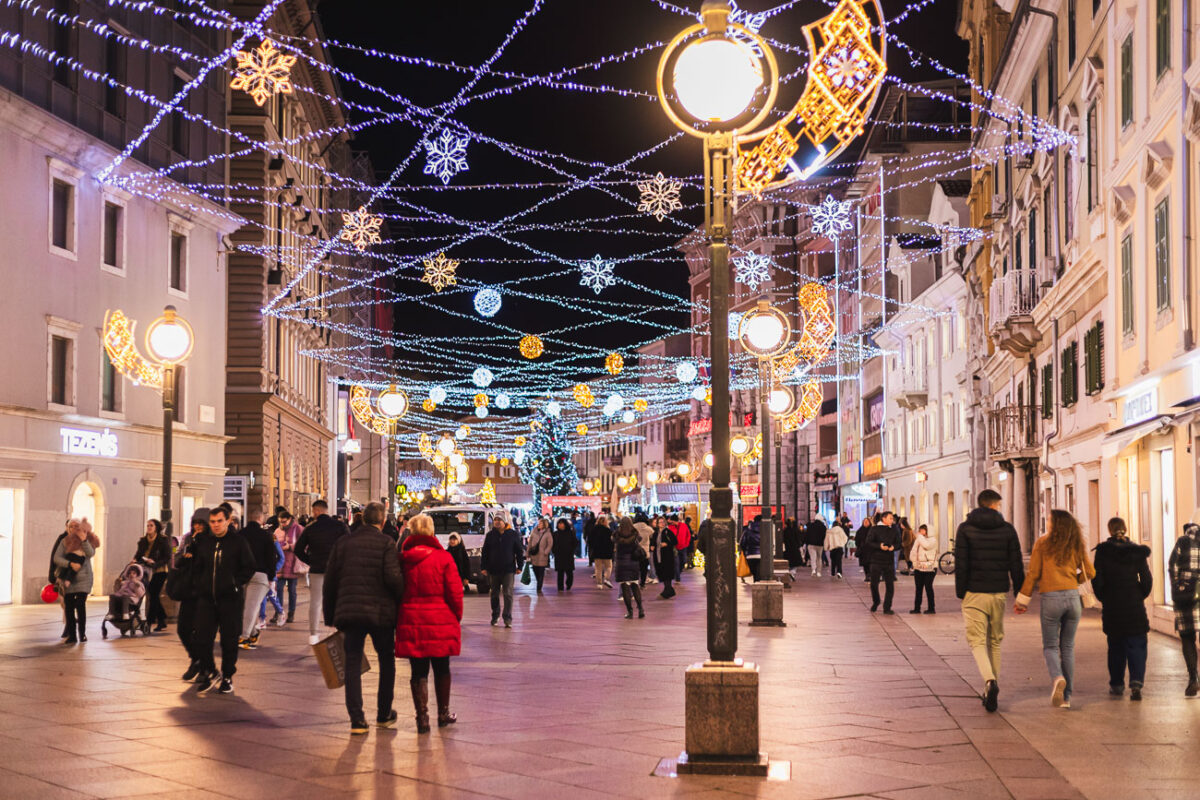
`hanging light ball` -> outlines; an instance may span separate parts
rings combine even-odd
[[[583,423],[581,423],[576,426],[576,433],[581,436],[587,435],[589,429],[587,425]]]
[[[511,404],[511,397],[507,393],[501,392],[495,396],[495,403],[497,407],[503,410],[510,408]]]
[[[706,389],[702,386],[697,386],[692,390],[691,394],[691,398],[698,401],[704,401],[706,394]]]
[[[594,404],[595,400],[594,396],[590,387],[585,384],[578,384],[574,387],[573,394],[574,399],[584,408],[589,408]]]
[[[426,398],[422,403],[422,409],[426,412],[431,412],[436,409],[437,405],[431,398]]]
[[[526,437],[522,435],[517,435],[514,440],[514,446],[519,447],[525,446],[526,442]]]
[[[533,431],[537,431],[542,428],[542,424],[540,420],[535,420],[530,421],[530,429]]]
[[[509,459],[506,457],[502,457],[499,462],[501,466],[507,466],[509,463]]]
[[[475,385],[480,388],[486,388],[491,384],[494,378],[493,373],[488,369],[484,367],[479,367],[472,373],[472,380]]]
[[[681,361],[676,365],[675,374],[678,381],[682,383],[689,383],[695,380],[699,374],[695,364],[689,361]]]
[[[477,393],[473,399],[473,403],[476,408],[488,405],[488,396],[484,393]]]
[[[633,406],[635,411],[639,413],[645,413],[648,409],[648,401],[643,398],[635,399]]]
[[[462,425],[456,430],[455,437],[460,440],[462,440],[468,437],[470,433],[470,428],[466,425]]]
[[[429,399],[435,404],[440,404],[446,401],[447,395],[446,389],[440,386],[435,386],[430,389],[429,394]]]
[[[551,400],[545,404],[545,412],[550,416],[556,418],[560,416],[562,408],[560,403],[556,400]]]
[[[513,456],[513,461],[518,465],[522,465],[525,459],[526,455],[524,449],[516,449]]]
[[[475,414],[478,418],[482,419],[487,418],[489,414],[489,410],[486,405],[482,405],[475,408]]]
[[[633,423],[636,417],[632,410],[626,410],[622,416],[622,421],[627,424]]]
[[[489,318],[494,316],[500,310],[502,303],[502,299],[500,293],[493,289],[489,288],[478,290],[474,296],[474,308],[481,316]]]
[[[496,454],[489,454],[486,461],[490,464],[494,464],[497,462],[498,458]]]
[[[535,359],[542,355],[544,348],[542,340],[538,337],[534,335],[526,335],[519,341],[519,350],[522,356],[528,359]]]
[[[712,388],[708,387],[705,391],[705,395],[704,399],[707,404],[711,406],[713,402],[713,397]]]
[[[623,370],[624,364],[623,356],[619,353],[615,352],[610,352],[605,359],[605,369],[612,375],[617,375]]]

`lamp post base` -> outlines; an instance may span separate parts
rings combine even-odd
[[[678,761],[677,772],[748,775],[753,774],[766,774],[766,758],[759,753],[759,670],[756,664],[744,663],[739,659],[731,662],[705,662],[693,664],[685,672],[685,751]],[[760,763],[762,772],[754,772]]]
[[[783,627],[783,592],[784,586],[781,581],[761,581],[751,585],[752,613],[751,626],[768,626]]]

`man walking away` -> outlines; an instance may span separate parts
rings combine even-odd
[[[262,527],[262,511],[257,508],[248,513],[248,521],[242,533],[253,556],[255,564],[255,571],[246,587],[246,594],[243,613],[241,640],[238,644],[244,649],[256,649],[260,633],[256,626],[258,615],[269,590],[270,584],[274,581],[278,554],[272,534]]]
[[[397,713],[392,707],[395,679],[395,635],[398,603],[403,594],[404,578],[394,540],[382,532],[381,526],[385,523],[385,508],[381,503],[371,502],[363,510],[363,523],[355,532],[337,539],[327,561],[322,597],[324,617],[343,634],[346,664],[345,681],[345,703],[351,722],[351,734],[361,735],[369,732],[362,706],[361,666],[366,637],[370,637],[379,665],[376,725],[389,728],[397,721]]]
[[[316,644],[319,640],[324,578],[329,556],[337,540],[350,532],[344,523],[328,515],[328,504],[323,500],[316,500],[312,505],[313,521],[304,529],[296,543],[295,557],[310,567],[308,576],[310,595],[309,611],[310,645]]]
[[[824,544],[824,550],[829,554],[831,578],[843,579],[842,565],[845,546],[849,540],[847,531],[838,522],[829,527],[825,535]]]
[[[888,616],[894,613],[892,608],[896,575],[895,564],[895,552],[901,545],[900,538],[893,526],[894,514],[890,511],[886,511],[877,517],[876,523],[867,534],[866,543],[870,567],[870,584],[873,603],[870,611],[875,612],[880,606],[879,582],[884,580],[886,587],[883,603],[883,613]]]
[[[256,571],[255,559],[244,537],[231,529],[229,511],[222,505],[211,510],[209,521],[212,536],[197,537],[193,544],[198,591],[195,623],[196,651],[201,663],[202,674],[209,680],[198,682],[202,693],[218,688],[221,694],[233,693],[232,677],[235,673],[245,597],[244,588]],[[221,671],[217,673],[213,653],[213,647],[218,631],[220,635],[222,658]]]
[[[1003,622],[1007,591],[1017,591],[1024,581],[1024,571],[1020,543],[1014,527],[1004,520],[998,509],[1002,498],[995,490],[985,489],[978,495],[978,505],[958,528],[955,543],[955,585],[957,597],[962,600],[962,608],[967,640],[984,682],[983,703],[988,712],[996,712],[999,692],[1000,647],[1004,634]]]
[[[855,547],[855,554],[859,561],[860,567],[863,571],[864,575],[864,582],[869,582],[870,563],[869,554],[866,543],[871,526],[871,519],[865,516],[860,526],[854,535]]]
[[[481,573],[488,578],[490,589],[491,611],[491,625],[495,626],[501,615],[501,595],[503,595],[503,617],[505,628],[512,628],[512,614],[514,575],[524,560],[524,556],[520,538],[514,530],[508,526],[498,514],[494,519],[492,528],[485,537],[481,553]]]
[[[594,563],[594,574],[597,588],[612,588],[611,578],[614,553],[613,532],[609,526],[607,516],[601,515],[596,520],[589,533],[588,546],[589,552]]]
[[[804,538],[810,561],[811,577],[821,577],[821,567],[827,529],[826,525],[822,517],[818,514],[806,527]]]

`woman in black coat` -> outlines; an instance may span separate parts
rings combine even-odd
[[[161,601],[161,594],[172,559],[172,549],[169,541],[163,533],[163,525],[158,519],[148,519],[146,525],[145,535],[139,539],[133,561],[145,567],[149,576],[146,594],[148,598],[147,622],[155,626],[154,630],[158,632],[167,629],[167,615]]]
[[[448,538],[448,545],[446,549],[454,561],[463,586],[464,593],[469,593],[470,566],[468,553],[459,534],[451,533]]]
[[[653,521],[654,532],[651,538],[652,557],[654,562],[656,576],[662,583],[664,587],[660,595],[660,599],[669,599],[675,596],[676,592],[671,585],[676,577],[676,568],[678,561],[676,554],[676,537],[667,526],[666,521],[663,517],[656,517]]]
[[[794,569],[802,565],[803,561],[803,535],[795,519],[791,517],[783,531],[784,554],[788,562],[789,570]]]
[[[1128,665],[1131,700],[1140,700],[1147,660],[1147,635],[1150,627],[1144,602],[1152,590],[1152,576],[1149,564],[1151,548],[1129,541],[1125,521],[1115,517],[1108,521],[1110,538],[1095,548],[1095,577],[1092,585],[1097,598],[1102,604],[1102,623],[1108,646],[1108,666],[1110,674],[1110,692],[1114,695],[1123,695],[1126,669]]]
[[[576,551],[578,544],[574,529],[566,518],[561,518],[557,521],[553,536],[552,553],[554,560],[554,565],[557,576],[557,588],[559,592],[565,591],[570,591],[573,585],[573,578],[575,566]]]

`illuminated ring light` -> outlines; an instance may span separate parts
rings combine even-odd
[[[137,348],[134,330],[136,323],[118,309],[106,312],[103,328],[103,344],[109,359],[113,366],[137,385],[142,385],[161,390],[162,386],[163,372],[162,368],[151,363],[141,355]]]
[[[391,419],[377,412],[372,406],[370,390],[361,385],[353,385],[350,391],[350,404],[351,410],[356,420],[373,432],[380,435],[391,435],[395,429],[395,418]],[[407,395],[404,402],[407,403]]]
[[[738,435],[730,439],[730,453],[736,457],[741,458],[747,455],[750,451],[752,446],[749,438],[743,435]]]
[[[531,360],[540,357],[544,351],[544,346],[542,340],[538,337],[534,335],[526,335],[519,341],[519,350],[522,356]]]
[[[766,129],[738,137],[737,189],[756,197],[767,191],[804,179],[837,157],[861,133],[878,97],[887,71],[886,58],[885,20],[880,0],[840,0],[830,15],[803,27],[809,57],[805,87],[797,105],[783,119]],[[806,153],[800,154],[802,141],[807,139]],[[794,123],[799,125],[794,134],[787,129]]]
[[[409,409],[409,399],[407,394],[392,384],[376,397],[376,407],[380,415],[390,420],[395,420],[401,418],[407,414]]]
[[[766,358],[774,355],[785,348],[791,332],[790,322],[785,314],[764,302],[760,301],[757,307],[743,315],[739,325],[738,338],[744,349],[759,358]]]
[[[777,385],[772,388],[768,395],[768,409],[771,414],[777,417],[785,416],[791,413],[796,407],[795,395],[789,387],[781,385]]]
[[[191,327],[186,320],[178,316],[173,306],[167,306],[162,315],[153,321],[146,331],[145,339],[147,348],[153,358],[163,365],[174,365],[183,362],[190,356],[194,345],[195,337]]]

